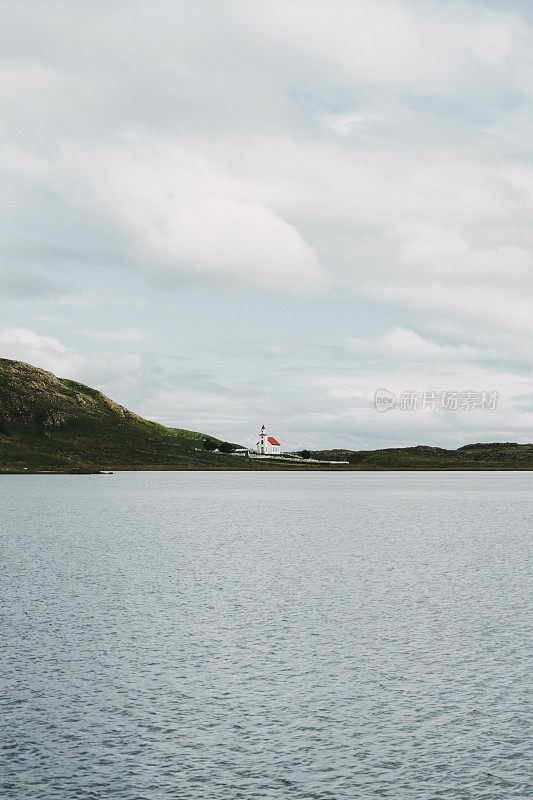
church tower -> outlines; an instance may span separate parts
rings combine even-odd
[[[263,424],[258,441],[256,445],[256,452],[260,455],[273,455],[280,454],[281,444],[273,437],[268,435],[264,424]]]

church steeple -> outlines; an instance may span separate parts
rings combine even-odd
[[[263,424],[261,428],[259,439],[256,446],[256,452],[261,455],[272,455],[279,454],[281,446],[279,442],[274,437],[267,434],[265,425]]]

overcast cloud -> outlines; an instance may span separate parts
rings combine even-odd
[[[264,421],[286,446],[375,446],[428,443],[458,446],[468,441],[531,440],[533,409],[533,10],[528,2],[461,0],[395,0],[244,2],[23,2],[2,2],[0,82],[0,352],[93,384],[140,413],[176,426],[194,428],[249,443]],[[499,391],[499,406],[491,411],[376,412],[372,399],[378,387],[398,392],[440,390]]]

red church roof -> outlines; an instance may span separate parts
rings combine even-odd
[[[273,437],[268,437],[268,441],[270,444],[280,446],[280,443]]]

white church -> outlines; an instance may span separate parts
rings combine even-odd
[[[263,425],[261,429],[259,440],[256,445],[256,453],[263,455],[269,455],[280,454],[280,444],[273,436],[269,436],[266,432],[265,425]]]

